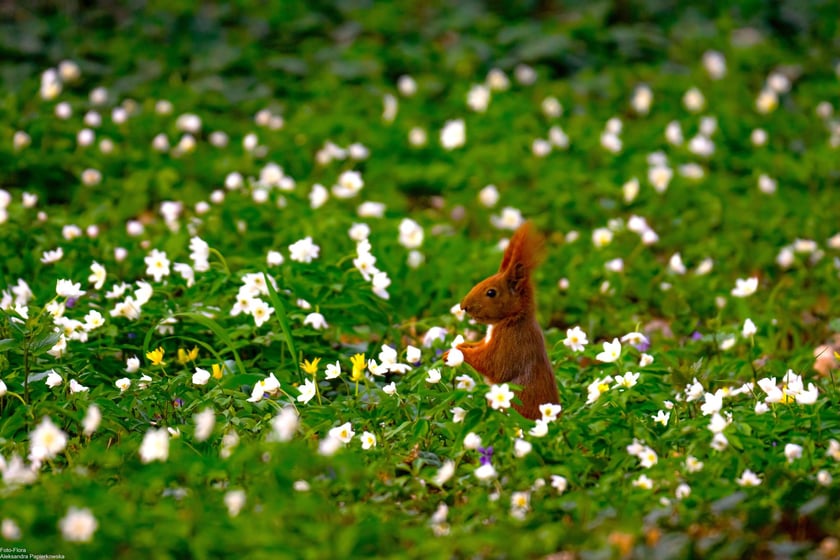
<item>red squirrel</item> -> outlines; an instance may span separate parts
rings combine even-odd
[[[512,383],[522,387],[518,394],[521,404],[514,403],[514,408],[524,417],[534,420],[541,417],[540,404],[559,403],[557,385],[547,353],[543,334],[536,319],[534,290],[531,279],[531,273],[541,261],[544,238],[532,228],[531,222],[525,222],[514,233],[504,253],[499,271],[473,287],[459,305],[474,321],[492,326],[488,337],[478,342],[466,342],[457,346],[464,356],[466,362],[493,384]]]

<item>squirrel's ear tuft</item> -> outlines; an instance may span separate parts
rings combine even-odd
[[[518,264],[525,268],[525,275],[535,268],[542,259],[542,255],[544,246],[544,238],[535,230],[530,222],[525,222],[517,229],[511,238],[502,260],[499,270],[502,273],[506,272],[510,267]]]

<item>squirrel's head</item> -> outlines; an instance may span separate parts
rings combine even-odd
[[[543,243],[543,239],[526,221],[513,235],[504,254],[499,271],[476,285],[461,302],[461,308],[477,322],[491,324],[526,313],[533,313],[534,301],[530,273],[539,263]]]

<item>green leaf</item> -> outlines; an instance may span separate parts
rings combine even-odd
[[[47,332],[34,339],[30,345],[30,352],[32,356],[38,356],[50,350],[61,338],[61,333],[55,332]]]
[[[0,340],[0,352],[4,352],[12,350],[20,350],[19,342],[13,339],[9,338],[10,339],[4,339]]]

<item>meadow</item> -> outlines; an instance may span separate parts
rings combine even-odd
[[[836,195],[840,171],[840,32],[832,3],[735,1],[726,6],[638,2],[526,2],[494,9],[482,2],[280,2],[271,13],[260,3],[131,2],[122,7],[6,6],[0,38],[0,558],[725,558],[840,558],[840,395],[835,381],[840,357],[840,213]],[[466,364],[442,359],[459,337],[478,341],[485,333],[458,306],[475,283],[495,272],[510,234],[527,219],[546,236],[546,258],[534,275],[538,312],[561,397],[532,422],[512,409],[509,387],[492,386]]]

